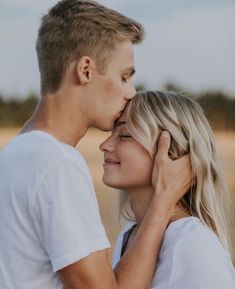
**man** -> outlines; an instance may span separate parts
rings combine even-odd
[[[110,130],[114,122],[121,114],[127,102],[135,96],[135,90],[132,80],[134,70],[133,44],[142,41],[143,30],[140,24],[116,12],[91,1],[63,0],[56,5],[43,17],[37,40],[37,51],[41,82],[41,99],[31,119],[26,123],[21,132],[0,154],[0,182],[1,190],[0,209],[1,213],[0,224],[0,288],[8,289],[49,289],[60,288],[77,289],[92,288],[113,289],[121,288],[136,289],[148,288],[153,275],[157,256],[163,235],[172,213],[172,208],[187,189],[190,179],[190,171],[187,158],[172,163],[167,156],[170,139],[168,134],[160,140],[153,175],[153,185],[155,189],[155,195],[136,238],[134,246],[128,251],[113,272],[109,263],[107,249],[110,246],[100,219],[97,202],[89,172],[85,162],[80,154],[74,147],[85,134],[89,127],[95,127],[102,130]]]

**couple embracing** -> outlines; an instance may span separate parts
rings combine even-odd
[[[135,70],[133,51],[133,45],[142,41],[144,36],[143,28],[138,22],[93,1],[61,0],[43,18],[39,29],[36,47],[41,80],[41,98],[31,118],[26,122],[21,131],[0,153],[0,213],[0,289],[149,289],[230,289],[235,288],[235,274],[231,259],[230,225],[231,205],[219,163],[212,131],[199,105],[188,97],[175,92],[149,91],[136,93],[132,79]],[[104,169],[103,180],[105,184],[120,190],[120,212],[131,218],[120,232],[115,247],[112,267],[108,258],[108,249],[110,245],[100,218],[96,196],[89,170],[82,156],[75,147],[91,126],[112,133],[99,147],[104,154]]]

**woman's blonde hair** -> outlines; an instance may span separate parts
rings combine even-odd
[[[188,192],[180,202],[192,215],[197,217],[206,225],[216,233],[224,247],[231,253],[230,229],[232,212],[230,196],[225,184],[221,168],[216,151],[215,142],[211,128],[199,104],[192,99],[178,93],[172,92],[147,91],[137,93],[136,97],[129,103],[126,109],[126,125],[129,132],[149,153],[153,158],[156,152],[156,143],[161,132],[165,130],[169,131],[171,135],[171,143],[169,151],[170,158],[176,159],[189,152],[190,156],[193,174],[193,184]],[[128,197],[127,192],[121,192],[120,208],[123,215],[130,218],[130,214],[124,210]]]

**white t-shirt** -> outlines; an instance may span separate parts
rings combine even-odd
[[[157,268],[150,288],[153,289],[235,289],[235,271],[230,256],[222,246],[216,235],[208,228],[202,224],[200,220],[194,217],[186,217],[171,223],[166,230],[157,263]],[[120,259],[124,234],[133,226],[133,223],[128,223],[119,234],[113,256],[113,266],[114,268]]]
[[[35,131],[17,136],[0,152],[0,289],[62,289],[63,286],[56,273],[60,269],[69,265],[87,256],[92,252],[110,247],[105,231],[100,218],[96,196],[88,168],[80,153],[72,147],[60,142],[52,136],[42,131]]]

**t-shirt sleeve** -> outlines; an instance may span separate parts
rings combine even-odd
[[[36,232],[51,261],[54,272],[73,263],[78,261],[93,252],[110,247],[104,228],[101,221],[96,196],[90,178],[82,170],[79,166],[69,161],[63,161],[47,173],[37,190],[32,212]]]
[[[222,246],[218,240],[211,236],[207,229],[203,229],[196,232],[192,232],[177,242],[174,250],[169,281],[167,288],[172,289],[226,289],[230,289],[235,288],[235,272],[230,258],[226,251],[222,247]]]

